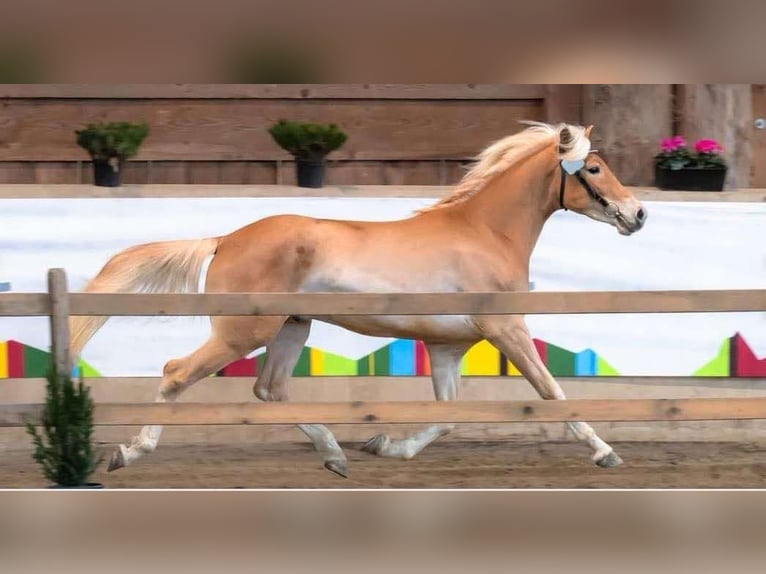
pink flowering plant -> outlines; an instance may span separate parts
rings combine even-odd
[[[654,157],[655,163],[658,167],[676,170],[687,168],[697,169],[712,168],[724,168],[726,163],[722,155],[723,148],[716,140],[708,139],[701,139],[696,142],[692,151],[688,148],[684,137],[678,136],[663,139],[661,143],[661,151]]]

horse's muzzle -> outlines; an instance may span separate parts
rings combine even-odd
[[[632,222],[629,223],[628,226],[631,232],[635,232],[641,229],[644,225],[647,218],[647,212],[643,207],[639,207],[635,214],[634,214]]]

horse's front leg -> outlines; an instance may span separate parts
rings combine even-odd
[[[566,396],[558,383],[553,377],[539,356],[522,316],[486,317],[475,319],[488,340],[507,356],[543,399],[552,400],[565,400]],[[601,439],[590,425],[584,422],[569,422],[567,424],[576,437],[590,446],[593,452],[592,459],[599,467],[611,467],[619,465],[623,462],[610,445]]]
[[[469,346],[462,344],[454,345],[438,344],[429,344],[428,349],[431,366],[433,387],[435,395],[437,401],[456,400],[458,393],[461,359]],[[453,430],[455,424],[435,424],[404,439],[396,440],[385,434],[379,434],[372,438],[362,447],[364,451],[387,457],[411,459],[428,445],[438,438],[447,434]]]

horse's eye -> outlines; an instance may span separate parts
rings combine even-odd
[[[587,171],[591,174],[599,174],[600,172],[600,167],[598,166],[595,166],[587,168]]]

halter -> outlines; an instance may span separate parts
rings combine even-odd
[[[571,161],[562,159],[560,163],[561,171],[560,189],[559,194],[560,205],[566,212],[568,209],[564,203],[564,198],[566,186],[566,178],[567,174],[575,176],[591,198],[600,204],[604,209],[604,213],[609,217],[615,217],[623,219],[618,206],[609,201],[592,188],[582,174],[585,164],[585,160],[577,160]],[[592,150],[588,153],[592,153],[598,150]]]

